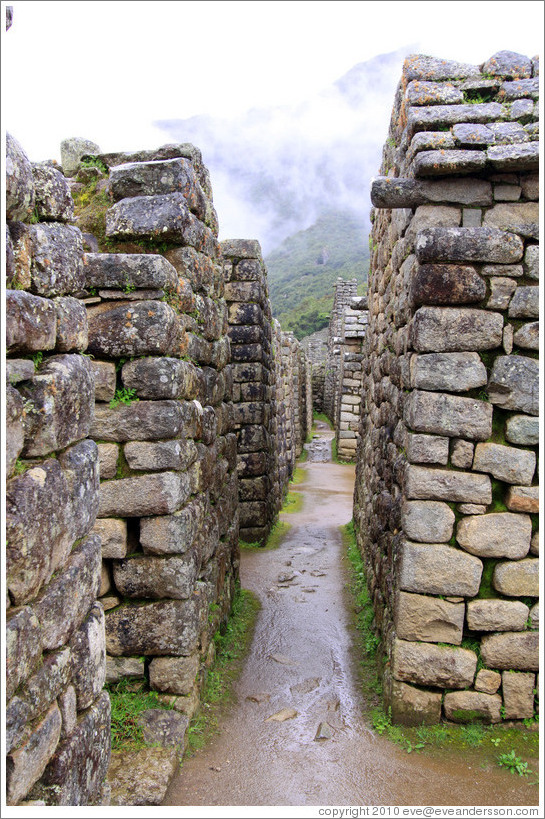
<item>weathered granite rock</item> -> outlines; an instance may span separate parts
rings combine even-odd
[[[111,657],[107,656],[106,661],[106,683],[117,682],[124,678],[139,679],[144,679],[146,675],[145,672],[144,658],[116,657]]]
[[[129,197],[162,195],[178,192],[182,193],[191,211],[204,221],[206,216],[207,204],[206,197],[199,184],[193,165],[188,159],[180,157],[171,159],[132,163],[127,163],[113,167],[110,173],[109,186],[112,197],[115,201]]]
[[[539,279],[539,245],[529,245],[526,249],[524,259],[525,271],[528,278],[535,280]]]
[[[107,614],[106,621],[106,641],[107,651],[114,656],[125,655],[138,655],[159,656],[163,655],[188,656],[195,650],[200,631],[205,622],[207,605],[203,596],[196,591],[190,599],[150,603],[140,606],[121,606]]]
[[[414,172],[416,178],[444,175],[458,175],[482,172],[486,163],[486,158],[483,152],[468,150],[441,150],[434,151],[423,151],[417,154],[413,163]]]
[[[195,499],[174,515],[168,515],[157,517],[148,517],[140,521],[140,541],[145,554],[178,554],[183,553],[191,547],[200,528],[206,509],[204,502],[199,499]]]
[[[120,442],[134,440],[140,441],[175,438],[185,429],[184,424],[183,410],[179,402],[168,400],[164,401],[139,401],[126,405],[121,405],[112,409],[108,407],[96,406],[94,419],[90,431],[90,436],[99,440],[114,441]]]
[[[56,341],[56,311],[54,302],[26,292],[17,290],[7,290],[6,295],[6,352],[11,353],[31,353],[37,351],[45,351],[54,349]]]
[[[146,805],[160,805],[163,801],[169,784],[179,766],[177,749],[149,748],[130,752],[125,751],[112,754],[112,763],[108,771],[108,778],[112,791],[112,805]]]
[[[151,661],[149,671],[150,687],[156,690],[171,694],[186,695],[192,692],[199,667],[199,661],[196,655],[188,657],[157,657]]]
[[[76,693],[78,710],[82,710],[91,706],[94,701],[100,694],[104,685],[106,672],[105,635],[105,621],[104,612],[100,604],[96,604],[84,622],[71,638],[70,644],[73,660],[73,683]]]
[[[152,515],[170,515],[182,506],[190,495],[190,481],[187,473],[163,472],[104,482],[101,484],[98,517],[140,517]]]
[[[84,286],[83,247],[81,231],[74,226],[55,223],[41,223],[32,225],[28,228],[31,244],[32,259],[31,264],[31,291],[45,297],[59,296],[81,291]]]
[[[422,230],[417,237],[415,247],[416,256],[419,262],[460,261],[497,263],[508,264],[520,261],[523,255],[523,243],[519,236],[493,227],[470,228],[458,227],[437,227]]]
[[[439,82],[452,79],[459,79],[479,76],[480,71],[478,66],[448,60],[444,60],[425,55],[415,54],[417,55],[410,55],[406,58],[403,70],[404,77],[409,81],[415,80]]]
[[[539,147],[537,142],[518,142],[513,144],[497,145],[489,147],[486,152],[489,164],[497,171],[506,171],[537,170],[539,163]]]
[[[5,732],[6,754],[9,754],[12,749],[20,745],[24,737],[27,724],[30,718],[30,709],[29,705],[18,697],[14,696],[7,704],[6,708],[5,725]]]
[[[62,352],[83,351],[87,349],[88,335],[87,314],[84,306],[78,299],[68,296],[55,298],[54,302],[56,310],[56,352]]]
[[[536,416],[539,414],[539,363],[533,359],[522,356],[500,356],[495,359],[488,385],[489,401],[505,409],[514,410]]]
[[[408,539],[428,543],[441,543],[449,541],[452,535],[455,516],[448,504],[436,501],[407,501],[404,505],[402,515],[402,527]]]
[[[136,394],[141,398],[158,399],[192,399],[200,397],[202,389],[202,372],[190,362],[168,357],[146,358],[128,362],[122,368],[122,380],[125,387],[129,389],[134,389]]]
[[[448,104],[455,104],[464,102],[463,92],[459,89],[449,83],[444,83],[430,82],[423,80],[409,82],[406,89],[406,98],[411,105],[427,105],[439,103]]]
[[[519,286],[516,291],[510,303],[508,314],[510,318],[539,318],[539,287],[535,286]]]
[[[488,225],[502,229],[526,237],[537,239],[539,234],[539,206],[537,202],[533,202],[521,203],[518,202],[514,203],[505,203],[497,204],[491,209],[486,212],[484,219],[484,225]]]
[[[31,675],[42,655],[40,625],[31,607],[26,606],[13,610],[9,610],[7,614],[5,647],[6,645],[6,683],[5,692],[9,701],[21,683]]]
[[[517,287],[517,280],[506,277],[490,277],[490,295],[486,305],[488,309],[504,310],[508,308],[511,299]]]
[[[501,684],[501,673],[482,668],[478,671],[475,680],[474,686],[476,691],[480,691],[489,694],[495,694],[498,690]]]
[[[99,361],[91,360],[91,370],[93,377],[95,389],[95,401],[109,402],[114,398],[116,387],[116,373],[115,364],[112,362]]]
[[[117,471],[117,465],[119,454],[119,447],[115,444],[101,443],[97,445],[99,461],[99,470],[101,479],[111,479],[116,477]]]
[[[434,543],[415,543],[406,540],[403,544],[399,580],[400,588],[406,591],[424,594],[449,595],[468,597],[475,596],[479,588],[483,565],[479,559],[452,547]]]
[[[477,440],[486,440],[492,433],[492,407],[486,402],[475,399],[456,396],[445,393],[428,392],[414,389],[405,405],[404,418],[407,425],[418,432],[423,432],[456,437],[463,436]]]
[[[536,514],[539,513],[539,487],[521,486],[511,486],[508,490],[505,500],[506,505],[509,510],[513,512],[523,512]]]
[[[391,693],[389,699],[389,706],[391,710],[392,719],[396,724],[409,725],[419,725],[436,724],[440,719],[441,715],[442,697],[441,693],[424,690],[397,680],[391,680]]]
[[[42,631],[42,643],[45,649],[53,650],[66,643],[82,623],[97,595],[101,569],[100,540],[96,535],[91,535],[75,548],[63,567],[63,571],[44,589],[34,606]]]
[[[528,607],[520,601],[512,601],[497,599],[480,599],[467,602],[467,625],[473,631],[521,631],[525,629],[529,611]]]
[[[435,598],[417,594],[410,594],[403,591],[399,594],[395,620],[397,637],[408,641],[442,642],[458,645],[462,642],[465,607],[463,603],[456,604]]]
[[[539,321],[527,323],[514,333],[513,341],[516,345],[525,349],[535,350],[539,350]]]
[[[89,336],[88,349],[94,356],[115,358],[143,355],[174,355],[181,352],[183,341],[182,327],[175,311],[168,304],[158,301],[145,301],[116,306],[109,308],[103,305],[89,311]]]
[[[444,709],[446,718],[456,723],[472,723],[480,721],[487,723],[497,723],[501,721],[502,696],[496,694],[492,695],[476,691],[459,691],[446,693],[444,701]]]
[[[539,633],[530,631],[524,632],[507,632],[488,635],[483,636],[481,643],[481,653],[484,663],[491,668],[502,669],[532,670],[537,671],[539,667]]]
[[[470,469],[473,463],[474,449],[474,445],[472,442],[459,439],[453,441],[451,449],[451,465],[464,469]]]
[[[36,163],[32,165],[32,170],[35,192],[35,209],[40,221],[72,222],[74,217],[74,203],[67,181],[61,172],[50,166]]]
[[[457,542],[467,551],[481,557],[508,557],[515,561],[526,556],[529,550],[532,527],[530,516],[503,512],[483,515],[463,517],[458,523],[456,535]]]
[[[24,405],[23,400],[18,391],[8,384],[6,384],[6,468],[8,477],[11,474],[24,445],[24,429],[22,420],[24,409]]]
[[[502,594],[509,596],[521,597],[520,596],[539,597],[539,559],[530,557],[515,562],[501,563],[497,564],[494,570],[493,581],[494,588]]]
[[[488,476],[448,470],[431,469],[414,465],[408,465],[406,472],[406,495],[408,499],[439,500],[489,505],[492,500],[491,482]]]
[[[473,683],[477,661],[477,657],[475,653],[466,649],[404,641],[396,638],[393,645],[392,668],[392,674],[394,678],[406,682],[429,686],[453,688],[464,688]]]
[[[40,789],[47,797],[48,804],[68,805],[73,806],[93,804],[99,797],[101,788],[107,772],[110,755],[110,701],[107,692],[103,692],[93,705],[84,712],[75,729],[60,745],[44,773]]]
[[[492,186],[490,182],[467,177],[462,179],[428,180],[420,180],[405,178],[383,177],[377,177],[372,181],[371,190],[371,199],[374,206],[378,208],[411,208],[430,203],[443,202],[451,202],[464,205],[486,206],[492,204]]]
[[[88,139],[75,137],[63,140],[60,145],[61,163],[64,176],[73,178],[81,167],[81,161],[84,156],[98,156],[101,152],[100,147],[95,143]]]
[[[25,447],[24,452],[27,457],[43,455],[65,447],[74,442],[87,436],[90,428],[94,401],[94,389],[89,359],[78,355],[56,355],[46,360],[36,375],[21,388],[22,397],[31,405],[24,418],[25,434]]]
[[[477,273],[474,267],[464,265],[442,264],[423,264],[418,266],[416,272],[411,281],[410,298],[415,305],[441,305],[466,304],[480,302],[486,296],[486,287],[484,281]]]
[[[531,607],[529,616],[530,618],[530,627],[533,629],[539,629],[540,620],[539,611],[539,601]]]
[[[34,728],[30,736],[22,746],[8,755],[6,763],[6,779],[7,791],[6,795],[7,803],[13,805],[20,801],[28,792],[33,785],[42,775],[59,741],[61,729],[61,717],[56,701],[42,719]]]
[[[491,443],[478,443],[475,450],[473,469],[482,472],[489,472],[493,477],[511,484],[517,484],[529,486],[532,482],[536,464],[536,457],[534,452],[509,446]]]
[[[457,105],[436,105],[409,108],[407,119],[407,127],[408,133],[411,137],[416,131],[429,130],[442,126],[466,122],[473,123],[485,123],[497,121],[502,118],[503,109],[499,103],[486,103],[467,104]]]
[[[149,709],[141,713],[138,718],[138,723],[142,729],[144,741],[150,744],[158,744],[162,747],[174,747],[181,751],[185,749],[185,736],[189,721],[188,717],[173,710],[157,709]]]
[[[87,253],[84,260],[85,280],[86,287],[90,287],[110,289],[138,289],[167,290],[176,288],[178,278],[175,268],[163,256],[154,254],[127,254]]]
[[[34,184],[31,163],[21,146],[10,134],[6,132],[6,218],[10,221],[14,220],[27,221],[34,208]]]
[[[464,123],[466,124],[455,124],[452,129],[452,134],[457,145],[465,147],[488,145],[495,142],[495,136],[493,131],[485,125]]]
[[[425,306],[419,308],[414,315],[412,331],[413,348],[419,352],[470,351],[491,349],[501,345],[503,326],[503,317],[500,313],[488,312],[472,308],[432,307]]]
[[[58,460],[64,472],[71,501],[70,524],[70,533],[73,540],[77,540],[88,534],[94,523],[97,514],[99,502],[99,473],[98,450],[97,446],[92,440],[84,440],[68,448],[58,456]]]
[[[532,77],[532,62],[528,57],[511,51],[503,50],[496,53],[485,62],[482,68],[482,73],[494,76],[500,76],[509,79],[520,79]]]
[[[505,710],[504,715],[505,719],[519,719],[532,718],[534,715],[534,699],[535,677],[534,673],[529,673],[509,671],[503,671],[502,676],[502,691]]]
[[[192,594],[200,565],[200,554],[194,549],[190,549],[181,556],[164,557],[140,556],[136,555],[114,563],[113,569],[116,588],[124,597],[146,599],[188,599]]]
[[[28,706],[28,719],[32,720],[41,715],[48,709],[69,682],[71,674],[72,655],[69,648],[45,655],[43,663],[40,667],[24,685],[20,691],[20,697]]]
[[[446,465],[448,461],[449,438],[443,436],[427,435],[416,433],[408,433],[406,450],[407,454],[407,458],[410,463],[432,463]]]
[[[130,468],[134,470],[152,471],[177,470],[187,470],[197,458],[197,449],[193,441],[184,439],[159,442],[130,442],[124,445],[124,454]]]

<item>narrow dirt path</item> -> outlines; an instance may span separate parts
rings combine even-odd
[[[310,443],[305,482],[293,489],[304,494],[302,511],[284,515],[293,526],[278,550],[242,554],[241,585],[257,594],[262,604],[251,650],[236,688],[237,704],[223,717],[218,735],[207,748],[185,761],[178,777],[172,782],[163,805],[221,806],[334,805],[537,805],[537,789],[498,768],[485,771],[469,758],[442,760],[407,753],[371,731],[361,718],[360,699],[351,647],[352,633],[344,592],[347,580],[339,526],[351,520],[354,467],[330,463],[332,433],[321,423],[320,436]],[[317,740],[320,729],[326,737]]]

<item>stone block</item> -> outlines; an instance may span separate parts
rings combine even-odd
[[[537,671],[539,667],[539,632],[530,631],[522,632],[518,631],[484,635],[481,642],[481,655],[486,665],[493,669],[508,670],[512,669]]]
[[[139,401],[126,405],[121,405],[112,409],[108,407],[96,406],[94,420],[89,433],[91,437],[101,440],[121,442],[135,440],[143,441],[176,438],[185,431],[183,408],[179,402],[171,400],[162,401]]]
[[[467,607],[467,625],[473,631],[487,632],[492,631],[521,631],[525,629],[529,611],[528,607],[523,602],[497,599],[492,598],[469,601]]]
[[[503,700],[505,709],[504,716],[507,719],[519,719],[532,718],[534,715],[534,699],[535,677],[534,673],[529,673],[509,671],[503,671],[502,676],[502,686]]]
[[[398,598],[395,617],[396,634],[399,639],[418,642],[442,642],[458,645],[462,642],[465,608],[464,603],[452,603],[436,598],[418,594],[411,594],[401,591]]]
[[[450,175],[464,175],[474,173],[478,173],[483,170],[486,163],[486,157],[482,151],[441,149],[433,151],[423,151],[417,154],[413,162],[414,173],[416,178]]]
[[[94,388],[89,360],[83,356],[66,354],[48,358],[35,376],[21,387],[21,394],[24,400],[29,401],[29,409],[24,413],[25,441],[24,456],[29,457],[43,455],[65,447],[78,440],[87,437],[90,428],[94,403]]]
[[[539,245],[529,245],[526,249],[524,259],[524,267],[527,278],[535,280],[539,280]]]
[[[105,617],[101,604],[95,604],[89,615],[72,637],[70,643],[73,661],[73,677],[72,681],[76,692],[77,702],[77,707],[79,711],[90,707],[101,692],[105,682],[106,670],[105,635]]]
[[[35,206],[34,191],[34,183],[32,166],[25,152],[17,140],[10,134],[6,132],[6,219],[10,221],[17,220],[25,221],[29,219]]]
[[[440,436],[408,433],[407,438],[407,458],[410,463],[434,463],[446,465],[448,461],[448,438]]]
[[[494,588],[503,595],[518,597],[539,597],[539,558],[529,557],[515,562],[498,563],[494,569],[493,582]]]
[[[478,66],[454,61],[440,59],[425,55],[411,55],[406,61],[403,71],[405,78],[409,81],[415,80],[439,82],[452,79],[460,79],[470,77],[478,77],[480,73]]]
[[[114,657],[106,656],[106,683],[114,683],[118,682],[124,678],[137,679],[145,679],[145,657],[138,658],[124,657]]]
[[[107,772],[110,756],[110,702],[108,692],[103,692],[97,700],[84,712],[73,732],[62,742],[45,770],[41,784],[47,796],[48,804],[73,806],[94,804],[98,798]]]
[[[475,690],[488,694],[495,694],[498,690],[501,684],[501,674],[484,668],[478,671],[475,680],[475,685],[474,683]]]
[[[122,558],[126,556],[128,547],[127,540],[127,521],[115,518],[104,518],[97,519],[92,531],[100,537],[101,541],[101,553],[103,559],[114,558]]]
[[[508,509],[513,512],[523,512],[531,514],[539,514],[539,487],[519,486],[511,486],[508,490],[505,501]]]
[[[138,517],[154,515],[166,515],[171,514],[181,507],[186,501],[191,493],[190,481],[187,473],[163,472],[154,474],[103,482],[100,488],[100,501],[98,517]]]
[[[5,736],[6,754],[9,754],[12,749],[20,745],[25,735],[27,723],[30,717],[30,709],[29,705],[18,697],[14,696],[7,704],[6,708],[5,723]]]
[[[84,306],[78,299],[68,296],[58,297],[54,300],[57,315],[56,324],[56,351],[61,352],[82,351],[86,350],[88,342],[88,335],[87,314]]]
[[[510,318],[528,318],[535,319],[539,318],[539,286],[519,286],[516,290],[514,295],[509,305],[508,314]]]
[[[407,538],[418,542],[429,543],[443,543],[449,541],[452,535],[455,516],[448,504],[436,501],[406,501],[403,507],[402,516],[402,525]]]
[[[506,310],[513,295],[517,287],[517,283],[515,279],[504,277],[490,277],[490,295],[486,304],[487,309]]]
[[[530,549],[530,553],[534,555],[539,555],[539,531],[535,531],[532,536]]]
[[[97,515],[99,500],[99,473],[98,450],[97,445],[92,440],[84,440],[68,448],[57,457],[64,472],[71,501],[70,520],[70,533],[73,540],[78,540],[88,534],[93,526]]]
[[[7,486],[6,521],[6,552],[7,586],[15,605],[21,605],[33,599],[44,582],[48,581],[54,571],[67,558],[73,543],[72,531],[73,523],[71,516],[72,504],[65,475],[58,461],[50,459],[12,479]]]
[[[495,359],[488,384],[488,390],[489,400],[503,409],[513,410],[536,416],[539,414],[539,366],[538,361],[524,356],[500,356]]]
[[[142,471],[187,470],[197,458],[197,450],[193,441],[185,439],[156,442],[129,442],[124,445],[124,454],[129,467],[134,470]]]
[[[161,656],[165,655],[180,656],[189,656],[195,651],[200,633],[206,622],[207,605],[204,596],[197,591],[187,600],[178,600],[148,603],[141,606],[121,606],[107,614],[106,621],[106,639],[107,651],[114,656],[133,655]]]
[[[463,92],[449,83],[443,83],[421,81],[411,81],[407,86],[405,94],[406,98],[410,105],[426,105],[443,103],[446,104],[455,104],[464,102]]]
[[[392,720],[394,724],[411,725],[431,725],[436,724],[440,721],[442,700],[442,693],[427,691],[397,680],[392,680],[391,686],[390,703]]]
[[[420,180],[406,178],[378,177],[373,180],[371,187],[371,201],[376,208],[413,208],[423,204],[443,202],[451,202],[456,204],[482,206],[491,205],[493,201],[491,183],[484,180],[469,177],[456,179]]]
[[[419,262],[481,262],[506,264],[515,263],[521,260],[523,255],[523,243],[519,236],[494,227],[469,228],[459,227],[436,227],[423,229],[417,236],[415,247],[416,256]]]
[[[80,230],[73,226],[56,223],[39,223],[28,227],[31,245],[31,290],[38,295],[46,297],[62,296],[80,291],[84,288],[83,254],[83,244]]]
[[[410,137],[417,131],[436,129],[440,126],[467,122],[472,123],[481,123],[494,122],[502,118],[503,109],[499,103],[478,103],[476,104],[450,105],[437,105],[422,107],[414,107],[409,110],[407,118],[407,127]]]
[[[452,129],[452,134],[457,145],[465,147],[478,146],[485,146],[495,142],[495,136],[492,130],[484,125],[476,124],[463,123],[461,124],[455,124]]]
[[[490,437],[492,430],[492,406],[486,402],[477,399],[463,397],[442,393],[413,390],[405,404],[404,419],[408,426],[416,431],[454,437],[463,436],[467,438],[483,441]]]
[[[199,398],[203,389],[202,372],[190,362],[168,357],[146,358],[128,362],[122,368],[122,380],[125,387],[129,389],[134,389],[136,394],[141,398],[154,399],[192,399]]]
[[[56,311],[54,303],[48,299],[33,295],[21,290],[7,290],[6,295],[6,352],[24,354],[54,349],[56,341]]]
[[[40,221],[72,222],[74,216],[74,204],[67,181],[60,171],[48,165],[36,163],[32,167],[32,171],[35,194],[35,211]]]
[[[42,664],[38,669],[22,687],[19,692],[19,696],[28,706],[28,717],[29,721],[41,716],[51,705],[59,695],[66,687],[70,679],[72,670],[72,655],[70,649],[66,649],[45,655]]]
[[[216,266],[213,260],[201,253],[199,253],[191,247],[177,247],[170,250],[165,254],[165,258],[171,263],[181,277],[187,279],[195,292],[213,293],[214,289],[214,285],[216,277]]]
[[[144,741],[150,744],[158,744],[162,747],[176,747],[181,754],[185,748],[185,736],[189,721],[188,716],[178,713],[172,709],[157,708],[144,711],[138,716],[137,721],[142,730]]]
[[[140,541],[145,554],[163,555],[176,554],[181,554],[189,550],[193,544],[207,512],[208,508],[203,498],[195,498],[174,515],[165,515],[158,517],[146,517],[140,521]]]
[[[8,477],[11,473],[23,449],[24,443],[24,432],[23,419],[24,405],[23,400],[16,389],[6,383],[6,469]]]
[[[451,452],[451,464],[459,468],[466,469],[470,469],[473,463],[474,449],[474,444],[468,441],[460,439],[453,441]]]
[[[57,746],[61,731],[61,716],[56,701],[37,725],[35,725],[30,736],[22,746],[8,755],[6,763],[6,782],[7,790],[6,795],[7,805],[15,805],[26,796],[32,786],[42,775]]]
[[[150,555],[129,557],[123,560],[114,562],[113,569],[115,584],[118,590],[124,597],[146,599],[188,599],[192,594],[200,565],[200,554],[196,549],[192,548],[185,552],[183,556],[155,557]]]
[[[411,281],[410,290],[410,299],[414,305],[445,305],[478,303],[486,296],[486,288],[484,280],[478,275],[474,267],[465,265],[443,264],[423,264],[418,266]]]
[[[115,444],[97,444],[99,463],[99,471],[101,479],[111,479],[116,477],[117,469],[117,464],[119,452],[119,447]]]
[[[413,500],[440,500],[488,505],[492,502],[492,492],[490,479],[484,475],[447,470],[432,469],[415,465],[408,465],[406,472],[406,481],[405,488],[407,498]]]
[[[392,672],[394,679],[419,685],[460,689],[472,685],[476,669],[477,657],[475,653],[466,649],[455,647],[442,646],[426,643],[418,643],[401,640],[396,638],[393,645]]]
[[[83,621],[96,598],[100,581],[101,565],[100,540],[96,535],[90,535],[73,551],[59,575],[49,583],[35,603],[34,608],[42,630],[42,643],[45,649],[51,650],[60,647],[68,641]]]
[[[444,701],[444,707],[445,717],[452,722],[461,723],[473,723],[477,722],[492,723],[497,723],[501,721],[502,696],[495,694],[491,694],[475,691],[457,691],[446,693]]]
[[[112,197],[115,202],[128,197],[161,195],[178,192],[182,193],[191,211],[204,221],[206,214],[207,201],[205,195],[200,186],[192,162],[185,158],[180,157],[170,159],[142,162],[126,163],[113,167],[110,173],[109,186]]]
[[[257,303],[233,302],[228,305],[228,321],[230,325],[263,325],[263,313],[262,309]]]
[[[514,144],[497,145],[487,148],[486,152],[488,161],[491,167],[498,171],[512,171],[519,172],[525,170],[537,170],[539,163],[539,146],[537,142],[518,142]]]
[[[501,345],[503,330],[503,316],[499,313],[482,311],[474,308],[427,307],[418,308],[414,316],[412,330],[412,341],[414,349],[418,352],[471,351],[492,349]]]
[[[62,719],[61,739],[64,739],[70,735],[77,725],[77,705],[75,689],[71,684],[65,690],[58,698],[58,703]]]
[[[456,539],[460,546],[472,554],[488,558],[496,558],[507,557],[513,560],[518,560],[526,556],[529,550],[532,527],[531,520],[528,515],[514,514],[506,512],[464,517],[460,520],[457,527]]]
[[[69,138],[62,141],[60,147],[61,163],[64,176],[69,177],[74,177],[81,166],[81,161],[84,156],[96,156],[101,153],[99,146],[90,140],[82,138]]]
[[[482,73],[509,79],[520,79],[532,77],[532,61],[526,56],[506,50],[503,50],[496,53],[485,62],[482,68]]]
[[[529,615],[530,619],[530,627],[533,629],[539,629],[540,620],[539,611],[539,601],[531,607]]]
[[[534,452],[509,446],[491,443],[480,443],[476,445],[473,467],[474,471],[489,472],[493,477],[508,483],[529,486],[532,482],[536,464],[536,457]]]
[[[114,398],[116,387],[116,370],[113,362],[91,360],[91,370],[95,387],[95,401],[108,402]]]
[[[539,350],[539,323],[537,320],[536,322],[526,323],[514,333],[513,341],[516,345],[525,349],[535,350]]]
[[[448,595],[467,597],[474,597],[479,589],[483,566],[479,559],[452,547],[441,544],[404,541],[402,549],[401,566],[399,577],[400,588],[405,591],[423,594]]]
[[[150,687],[155,690],[170,694],[185,695],[190,694],[194,687],[196,678],[199,668],[199,660],[197,655],[192,655],[188,657],[159,657],[152,660],[149,667]]]
[[[174,748],[146,748],[135,751],[118,753],[114,752],[111,765],[108,771],[108,777],[112,790],[112,805],[143,805],[141,806],[159,805],[163,802],[169,785],[179,767],[179,751]]]
[[[89,310],[89,336],[88,349],[94,356],[116,358],[145,355],[174,355],[181,353],[184,342],[182,328],[177,314],[167,303],[156,301],[142,301],[109,307],[107,303]]]
[[[21,382],[32,378],[35,372],[35,365],[33,360],[26,359],[20,358],[22,359],[10,359],[6,361],[6,374],[7,380],[11,385],[15,385]]]
[[[231,240],[226,240],[221,243],[221,247],[223,256],[235,260],[252,260],[252,263],[260,270],[262,269],[257,260],[261,260],[262,255],[260,243],[256,240],[248,240],[235,239]],[[243,280],[240,276],[235,280]],[[249,266],[243,264],[244,269]]]
[[[485,213],[484,224],[499,228],[526,237],[538,239],[539,209],[538,203],[530,202],[516,203],[499,203]]]
[[[87,253],[84,260],[85,266],[85,286],[90,287],[119,290],[131,288],[137,289],[168,290],[175,290],[178,282],[178,277],[176,269],[164,256],[156,254],[131,254]]]
[[[40,625],[34,612],[29,606],[8,610],[6,620],[6,636],[5,640],[6,652],[6,682],[5,691],[7,700],[10,700],[21,683],[25,681],[33,672],[42,656],[42,649]]]

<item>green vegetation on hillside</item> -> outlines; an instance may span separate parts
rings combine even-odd
[[[366,292],[369,261],[368,237],[363,220],[348,212],[333,211],[320,217],[314,225],[289,237],[265,259],[268,271],[269,289],[273,314],[280,322],[283,329],[291,331],[300,339],[328,325],[333,302],[335,281],[338,277],[358,280],[358,292],[362,294]]]

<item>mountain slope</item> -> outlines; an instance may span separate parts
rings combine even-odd
[[[300,339],[327,325],[330,311],[333,303],[334,285],[338,277],[346,279],[357,278],[360,292],[366,288],[369,260],[368,233],[364,220],[347,211],[333,211],[320,217],[314,225],[289,237],[265,258],[268,271],[269,291],[274,315],[280,322],[283,329],[290,330]]]

